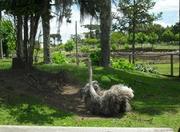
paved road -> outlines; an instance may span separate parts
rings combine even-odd
[[[38,126],[0,126],[0,132],[173,132],[173,129],[169,128],[105,128],[89,127],[54,127]]]

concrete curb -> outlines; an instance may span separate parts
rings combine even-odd
[[[0,132],[173,132],[173,129],[169,128],[121,128],[113,127],[115,128],[107,127],[59,127],[43,126],[0,126]]]

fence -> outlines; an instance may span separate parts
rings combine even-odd
[[[180,74],[179,67],[179,54],[177,53],[171,53],[165,52],[167,53],[161,53],[149,52],[147,53],[144,52],[140,53],[136,53],[135,56],[135,63],[138,64],[142,64],[149,65],[157,69],[157,70],[160,74],[172,76],[178,76]],[[115,52],[117,53],[112,53],[112,57],[115,58],[124,58],[129,60],[129,62],[132,62],[132,53],[128,52]]]

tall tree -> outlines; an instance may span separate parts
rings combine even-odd
[[[90,15],[97,18],[98,16],[100,19],[100,28],[101,34],[100,32],[101,52],[101,57],[102,55],[101,65],[105,67],[109,66],[110,62],[110,40],[111,22],[111,0],[98,0],[100,1],[94,0],[88,0],[86,1],[82,0],[78,0],[80,7],[81,15],[82,17],[87,14],[91,14]]]
[[[103,0],[101,4],[100,17],[100,27],[101,33],[100,37],[101,41],[100,40],[101,44],[101,48],[102,60],[101,65],[105,67],[108,67],[110,63],[110,39],[111,23],[112,19],[111,18],[111,0],[105,0],[103,3]]]
[[[152,22],[160,17],[162,13],[157,14],[159,15],[150,14],[149,11],[149,10],[153,8],[155,4],[156,3],[151,0],[120,0],[119,3],[117,11],[120,13],[124,14],[123,15],[122,17],[120,16],[114,16],[115,20],[117,20],[114,27],[119,28],[123,30],[124,30],[128,31],[131,37],[132,49],[132,60],[134,64],[135,62],[135,33],[137,33],[139,29],[140,26],[141,28],[144,24],[145,25],[152,23]]]
[[[17,58],[14,58],[13,61],[13,68],[31,68],[31,67],[33,63],[33,55],[35,40],[36,33],[37,31],[37,27],[39,19],[39,12],[41,8],[40,3],[44,2],[41,0],[30,0],[32,1],[26,0],[6,0],[2,2],[0,2],[0,7],[4,9],[8,13],[9,13],[13,15],[15,19],[16,29],[16,41],[17,39],[16,46],[16,50]],[[30,29],[30,36],[28,36],[28,29]],[[31,26],[29,28],[28,24],[29,22]]]
[[[42,14],[42,19],[43,35],[43,39],[44,55],[44,63],[46,63],[47,64],[51,62],[50,51],[50,0],[44,0],[44,2],[42,6],[43,6],[42,12],[41,16]]]

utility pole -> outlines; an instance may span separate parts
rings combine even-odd
[[[75,28],[76,40],[76,63],[79,67],[79,63],[78,52],[78,41],[77,28],[77,20],[75,23]]]

